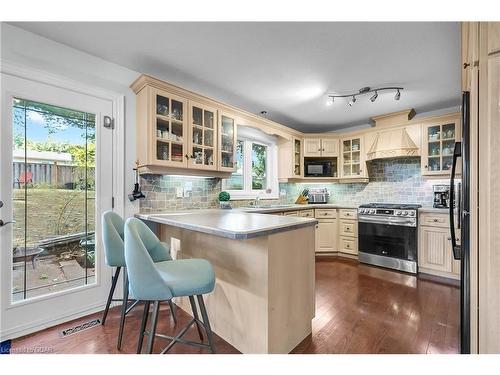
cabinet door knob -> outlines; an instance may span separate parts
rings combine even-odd
[[[464,63],[463,66],[464,70],[465,69],[471,65],[470,63]]]

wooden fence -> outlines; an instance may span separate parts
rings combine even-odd
[[[29,171],[32,175],[32,182],[35,186],[36,184],[49,185],[55,187],[72,188],[84,178],[84,170],[73,166],[52,164],[36,163],[31,163],[13,162],[13,185],[16,189],[23,185],[18,183],[21,179],[22,174]],[[93,168],[88,170],[89,176],[93,172]]]

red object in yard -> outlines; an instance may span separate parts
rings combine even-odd
[[[32,183],[33,173],[31,172],[24,172],[20,174],[19,183],[24,184],[28,183]]]
[[[33,173],[31,172],[22,172],[19,178],[14,181],[14,188],[16,184],[17,184],[20,189],[21,185],[22,184],[26,184],[33,183]]]

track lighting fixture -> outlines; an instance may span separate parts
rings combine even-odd
[[[373,92],[374,93],[370,98],[370,102],[375,102],[378,97],[378,91],[391,90],[397,90],[395,95],[394,100],[400,100],[401,95],[400,91],[405,89],[402,87],[383,87],[377,88],[363,87],[356,93],[346,94],[342,95],[338,95],[328,94],[327,101],[327,105],[332,105],[335,98],[344,98],[353,97],[348,103],[351,107],[356,101],[356,96],[366,94]]]

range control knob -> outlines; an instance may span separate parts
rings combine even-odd
[[[402,211],[402,213],[400,213],[404,216],[407,216],[408,215],[408,211]]]
[[[375,210],[374,209],[370,209],[369,212],[369,214],[375,214]]]
[[[398,216],[401,216],[401,211],[397,211],[394,213]]]
[[[413,216],[411,217],[415,216],[415,211],[409,211],[408,215],[409,213],[409,216]]]

